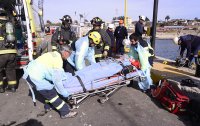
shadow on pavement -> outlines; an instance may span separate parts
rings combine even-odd
[[[44,126],[42,123],[34,119],[29,119],[29,120],[20,124],[16,125],[17,126]]]

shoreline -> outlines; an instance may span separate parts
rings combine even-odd
[[[171,40],[175,37],[177,37],[189,34],[200,36],[200,35],[197,31],[193,30],[183,30],[179,32],[177,31],[162,32],[156,32],[156,39],[165,40],[170,40],[171,38]],[[145,38],[150,38],[150,36],[142,36]]]

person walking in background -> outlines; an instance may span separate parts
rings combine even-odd
[[[142,34],[145,34],[146,32],[146,30],[144,30],[145,20],[146,17],[144,16],[139,16],[139,20],[135,25],[135,34],[139,36],[141,38],[142,38]]]
[[[108,28],[106,31],[110,37],[111,41],[111,43],[108,56],[112,57],[113,55],[113,51],[115,46],[115,42],[114,31],[114,24],[110,24],[109,23]]]
[[[128,33],[126,27],[123,26],[124,23],[123,20],[120,20],[119,22],[119,26],[117,27],[116,28],[114,32],[114,35],[116,39],[116,54],[118,54],[123,55],[124,53],[124,45],[122,43],[124,39],[127,39]]]

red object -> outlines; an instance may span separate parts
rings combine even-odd
[[[181,90],[171,84],[168,84],[170,83],[166,80],[163,80],[161,84],[162,85],[157,86],[157,88],[156,89],[152,89],[151,92],[152,96],[158,100],[159,100],[162,105],[170,112],[175,114],[183,112],[186,110],[186,106],[188,105],[189,101],[189,97],[183,94],[183,92],[181,92]]]
[[[131,64],[137,68],[138,69],[142,68],[141,67],[140,62],[137,60],[130,60]]]

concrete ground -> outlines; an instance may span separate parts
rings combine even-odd
[[[134,83],[129,87],[125,87],[121,89],[109,99],[106,103],[102,104],[97,102],[98,97],[96,96],[92,97],[88,99],[77,109],[78,115],[76,118],[68,119],[61,119],[56,111],[52,111],[43,116],[39,116],[43,110],[43,103],[37,100],[37,105],[38,106],[34,107],[31,97],[29,94],[29,89],[24,80],[20,78],[19,82],[19,86],[17,92],[15,93],[6,92],[0,95],[1,102],[0,103],[0,126],[57,126],[105,126],[193,126],[198,124],[192,122],[191,118],[183,115],[179,116],[170,113],[164,109],[158,102],[151,98],[146,94],[137,89],[136,83]],[[23,71],[18,71],[19,78],[22,72]],[[41,100],[41,95],[36,98]]]
[[[59,114],[53,110],[43,116],[40,116],[43,110],[43,104],[41,98],[41,96],[37,94],[37,104],[36,108],[33,104],[31,96],[30,96],[28,87],[25,81],[21,77],[22,71],[18,70],[17,73],[19,81],[19,85],[16,93],[6,92],[0,95],[1,102],[0,103],[0,126],[67,126],[130,126],[199,126],[200,123],[198,122],[189,115],[175,115],[170,113],[161,106],[158,102],[139,90],[136,83],[132,83],[130,87],[124,87],[114,94],[106,103],[102,104],[97,102],[98,96],[96,96],[89,98],[77,109],[78,115],[76,118],[68,119],[60,119]],[[186,70],[179,69],[179,70],[169,66],[170,65],[164,65],[158,61],[156,61],[153,70],[156,73],[169,78],[179,80],[184,77],[193,74],[189,72],[183,72]],[[179,75],[170,71],[174,71],[181,74],[181,71],[186,74],[183,76],[174,76]],[[194,80],[199,82],[198,78]],[[50,38],[47,39],[50,41]],[[199,97],[199,95],[196,96]]]

